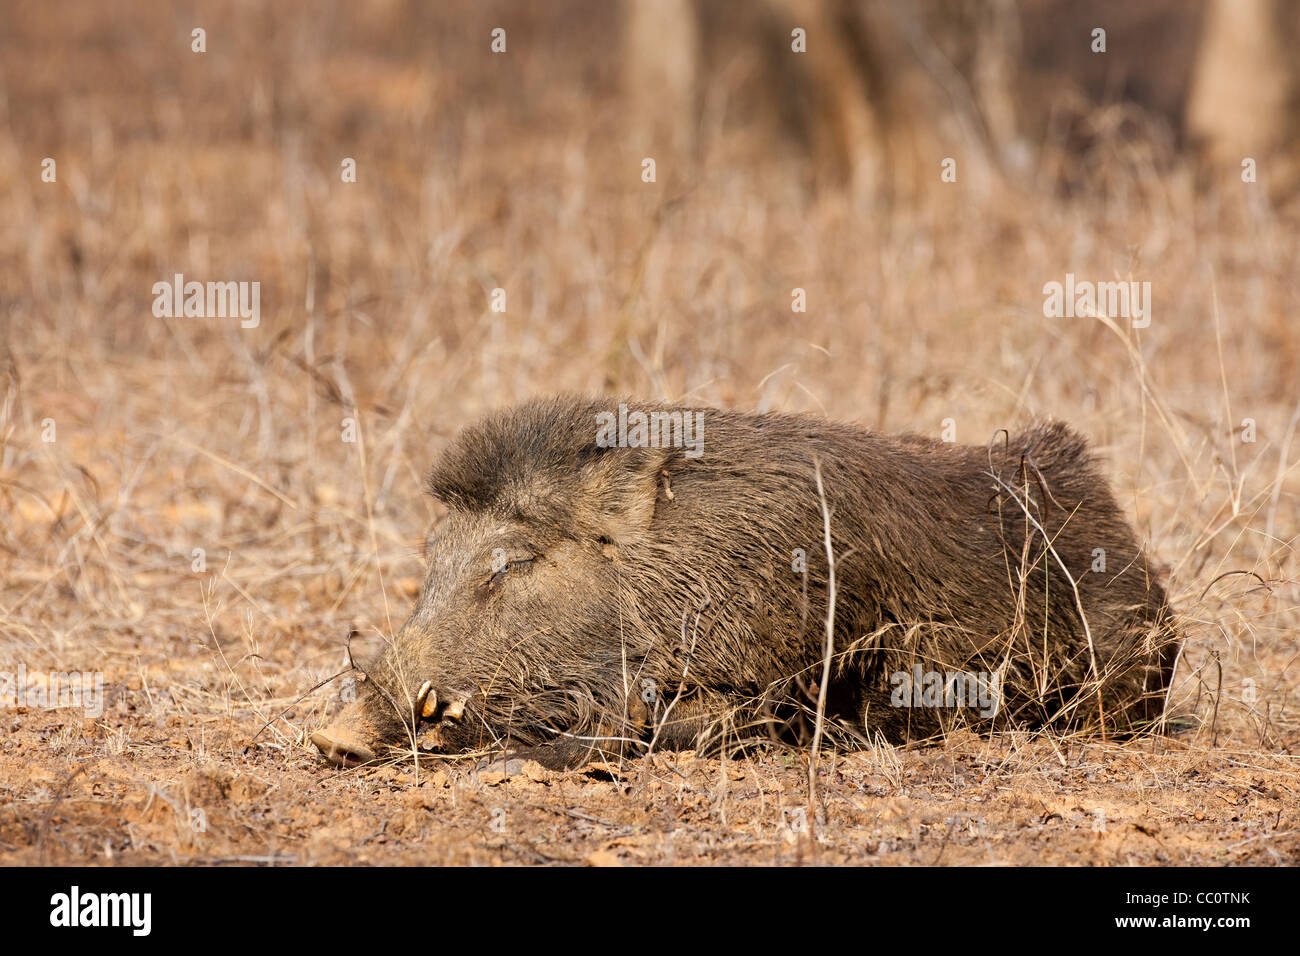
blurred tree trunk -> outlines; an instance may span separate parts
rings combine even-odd
[[[697,113],[696,107],[697,77],[702,59],[699,47],[699,30],[694,0],[628,0],[622,47],[625,88],[630,108],[624,124],[629,148],[640,158],[655,158],[657,178],[680,184],[686,177],[696,149]]]
[[[1261,179],[1271,172],[1264,164],[1270,159],[1282,161],[1283,167],[1270,180],[1278,185],[1295,177],[1297,138],[1297,111],[1300,82],[1295,46],[1299,38],[1300,6],[1292,0],[1208,0],[1186,113],[1187,127],[1191,139],[1200,144],[1210,162],[1238,167],[1244,157],[1252,157],[1261,164]]]
[[[701,0],[629,0],[623,45],[625,77],[630,106],[628,140],[661,166],[689,162],[697,143],[697,98],[714,58],[700,37],[700,16],[724,18],[720,29],[746,37],[762,63],[763,80],[770,85],[765,106],[775,127],[783,94],[798,104],[799,126],[817,184],[849,188],[860,196],[910,196],[942,186],[940,175],[944,159],[955,160],[958,182],[983,193],[1000,175],[1006,160],[1020,147],[1017,90],[1020,54],[1019,0],[993,0],[975,5],[959,0],[871,0],[772,0],[715,7]],[[802,30],[803,51],[793,49],[795,29]]]

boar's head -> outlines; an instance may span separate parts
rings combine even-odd
[[[427,484],[449,512],[426,544],[428,572],[412,614],[376,660],[359,669],[358,696],[330,726],[313,735],[313,742],[331,760],[346,767],[368,762],[395,748],[410,753],[417,738],[445,753],[502,748],[523,749],[597,733],[618,734],[629,709],[626,686],[627,630],[636,628],[622,595],[630,552],[654,546],[650,531],[674,449],[643,447],[603,447],[597,440],[597,415],[610,404],[580,399],[549,399],[491,416],[461,433],[434,467]]]

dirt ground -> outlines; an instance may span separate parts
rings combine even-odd
[[[86,3],[4,4],[0,27],[0,692],[21,669],[26,698],[0,693],[0,864],[545,864],[554,863],[1163,864],[1262,865],[1300,862],[1300,588],[1297,584],[1300,207],[1229,178],[1207,184],[1170,144],[1133,123],[1099,123],[1071,190],[1022,183],[869,208],[810,188],[798,150],[726,111],[752,63],[721,73],[689,190],[641,182],[641,153],[618,137],[618,74],[606,5],[577,5],[559,28],[541,5],[334,4],[328,17],[285,4]],[[731,407],[785,409],[934,435],[951,418],[959,440],[978,443],[1035,415],[1065,418],[1094,440],[1140,536],[1164,566],[1185,642],[1171,698],[1172,732],[1127,742],[1027,733],[821,755],[811,797],[807,753],[772,749],[730,759],[670,753],[560,774],[527,763],[510,777],[443,760],[341,772],[324,764],[306,741],[342,704],[345,639],[372,651],[401,623],[421,583],[420,540],[438,516],[421,477],[456,429],[492,407],[553,390],[600,391]],[[1042,288],[1067,276],[1152,282],[1152,323],[1142,330],[1094,318],[1045,319]],[[155,317],[154,282],[260,280],[261,320]],[[44,706],[30,694],[80,672],[102,677],[102,706]],[[511,23],[511,56],[487,59],[490,27]],[[1075,144],[1043,141],[1052,169],[1070,165]],[[193,26],[207,29],[207,53],[190,52]],[[791,313],[793,288],[806,289],[808,312]],[[357,182],[340,181],[343,159],[356,159]],[[42,182],[42,159],[57,161],[57,181]],[[496,288],[509,295],[505,313],[489,309]]]

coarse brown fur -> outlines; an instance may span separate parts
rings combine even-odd
[[[495,748],[527,752],[552,765],[573,765],[595,752],[719,746],[754,738],[807,739],[826,652],[828,584],[821,477],[835,563],[834,642],[825,720],[842,737],[918,738],[964,721],[977,729],[1048,725],[1130,733],[1161,715],[1175,648],[1163,586],[1117,505],[1085,441],[1063,424],[1047,421],[979,448],[908,436],[879,436],[857,426],[800,416],[703,409],[699,457],[682,447],[599,447],[596,416],[618,411],[617,400],[561,397],[536,400],[489,416],[460,434],[433,469],[428,487],[450,512],[428,544],[429,572],[414,611],[379,659],[363,669],[360,698],[315,742],[342,764],[372,759],[388,746],[410,748],[418,730],[443,753]],[[899,697],[899,675],[923,672],[995,675],[1001,687],[995,713]],[[683,412],[682,408],[628,401],[631,411]],[[424,682],[434,688],[423,720],[418,712]]]

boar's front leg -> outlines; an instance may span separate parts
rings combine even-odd
[[[489,758],[480,765],[480,770],[486,772],[499,772],[513,775],[519,773],[521,764],[526,761],[533,761],[550,770],[559,771],[580,769],[593,762],[602,762],[607,759],[617,759],[620,754],[620,748],[609,743],[574,738],[555,740],[542,745],[524,748],[510,749],[500,756]]]
[[[516,772],[517,762],[532,760],[549,769],[559,771],[577,769],[592,763],[644,756],[651,751],[672,751],[696,749],[721,737],[726,715],[734,710],[734,704],[725,694],[696,686],[655,713],[633,700],[620,730],[606,725],[598,736],[581,736],[561,737],[536,746],[514,748],[509,746],[505,754],[488,760],[482,769],[498,772]]]

